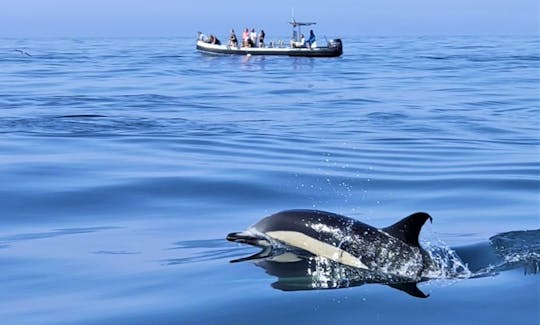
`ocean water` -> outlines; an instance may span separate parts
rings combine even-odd
[[[3,324],[92,324],[96,323],[159,324],[232,324],[244,322],[295,324],[361,323],[368,324],[540,324],[540,137],[540,38],[491,37],[416,37],[402,38],[344,38],[344,56],[328,59],[212,56],[196,52],[193,38],[141,39],[0,39],[0,319]],[[282,210],[299,208],[320,209],[346,215],[378,227],[385,227],[416,211],[429,212],[434,221],[423,228],[420,241],[447,266],[461,261],[469,273],[442,275],[417,285],[429,298],[420,299],[383,283],[341,281],[339,286],[314,286],[310,281],[306,290],[285,291],[275,284],[292,280],[254,262],[229,263],[258,250],[224,240],[228,233],[246,229],[261,218]]]

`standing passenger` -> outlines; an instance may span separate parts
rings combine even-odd
[[[307,42],[307,47],[310,48],[313,46],[316,41],[316,38],[314,33],[313,30],[310,30],[310,34],[309,38]]]
[[[242,35],[242,46],[245,47],[247,46],[247,40],[248,40],[250,36],[249,29],[247,28],[246,27]]]
[[[256,45],[257,39],[257,34],[254,28],[253,27],[250,34],[250,38],[252,41],[254,46]]]
[[[295,47],[295,43],[299,40],[297,39],[298,37],[297,32],[294,28],[293,31],[293,32],[290,42],[291,47]],[[295,24],[292,26],[296,26]]]
[[[264,42],[265,34],[264,30],[261,30],[259,34],[259,46],[260,48],[264,48],[265,46]]]
[[[238,41],[236,36],[235,33],[234,29],[231,29],[231,32],[229,40],[229,46],[232,47],[238,47]]]

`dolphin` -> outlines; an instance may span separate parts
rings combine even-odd
[[[234,260],[230,262],[261,259],[283,255],[283,251],[291,251],[299,257],[318,256],[353,269],[380,274],[401,279],[403,283],[414,283],[422,280],[422,271],[430,266],[429,254],[420,246],[418,237],[422,227],[427,220],[433,221],[429,214],[422,212],[415,213],[390,226],[383,228],[377,228],[348,217],[329,212],[317,210],[286,210],[264,218],[245,231],[228,234],[226,238],[230,241],[261,247],[262,251],[251,256]]]

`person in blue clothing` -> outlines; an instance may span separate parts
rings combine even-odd
[[[310,34],[306,44],[308,48],[310,48],[315,45],[313,44],[316,42],[316,38],[314,33],[313,30],[310,30]]]

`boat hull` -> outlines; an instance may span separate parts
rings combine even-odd
[[[330,40],[328,47],[306,48],[251,48],[243,47],[239,48],[222,45],[211,44],[200,41],[197,42],[197,50],[206,53],[232,55],[254,55],[277,56],[311,57],[337,57],[343,54],[342,41],[338,39],[336,40]]]

